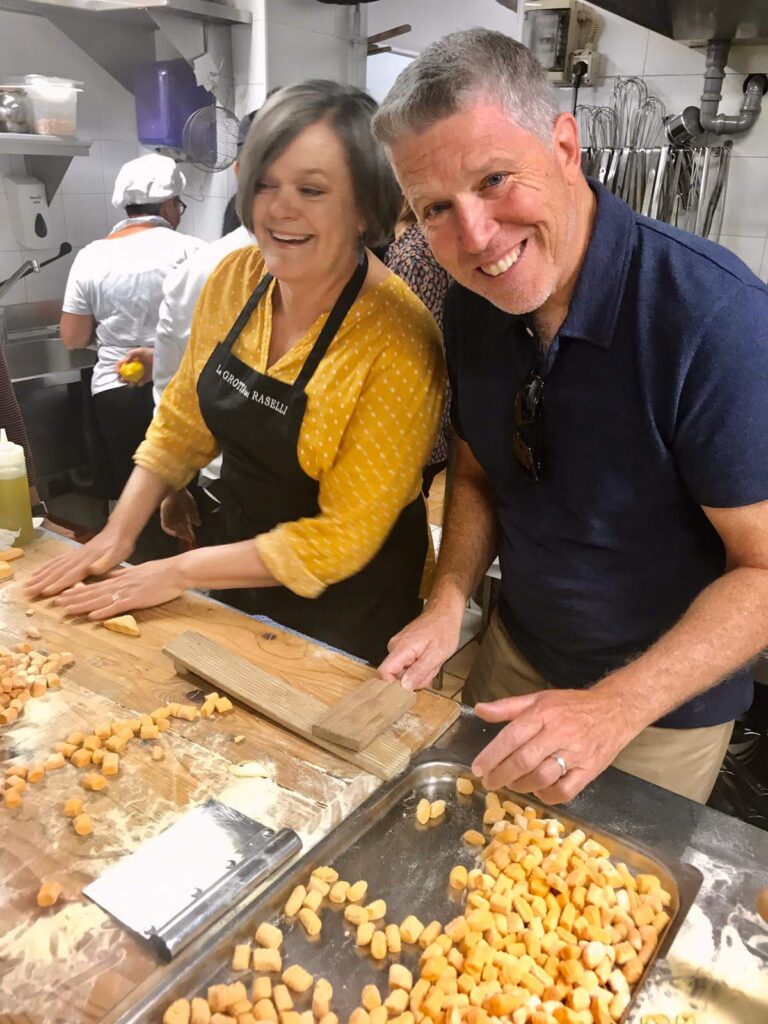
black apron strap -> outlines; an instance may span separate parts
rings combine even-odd
[[[293,386],[295,392],[302,393],[327,351],[364,284],[368,268],[367,254],[363,251],[362,258],[333,307],[324,325]]]
[[[235,321],[222,344],[230,351],[234,343],[237,339],[248,322],[253,312],[272,281],[272,275],[267,273],[262,279],[256,287]]]

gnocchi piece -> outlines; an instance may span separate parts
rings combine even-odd
[[[262,999],[271,999],[273,990],[271,978],[264,976],[255,979],[253,983],[252,992],[252,1000],[255,1003]]]
[[[368,920],[374,921],[385,917],[387,909],[386,902],[382,899],[378,899],[369,904],[364,908],[368,916]]]
[[[282,969],[282,958],[277,948],[260,947],[253,950],[252,955],[252,967],[254,971],[275,972],[280,972]]]
[[[314,910],[308,907],[303,907],[299,912],[298,919],[308,936],[313,937],[318,935],[322,928],[322,924],[321,920]]]
[[[64,814],[70,818],[74,818],[81,814],[83,809],[83,800],[79,797],[71,797],[64,803]]]
[[[284,985],[291,990],[297,993],[305,993],[312,985],[314,980],[312,975],[299,965],[294,964],[286,969],[283,973],[281,979]]]
[[[85,813],[81,813],[73,819],[73,826],[77,835],[84,836],[91,834],[93,830],[93,823],[89,814]]]
[[[328,897],[331,903],[341,904],[345,903],[350,886],[350,884],[342,879],[333,884],[329,892]]]
[[[277,927],[267,922],[262,922],[258,927],[254,937],[256,942],[263,947],[273,949],[278,949],[281,945],[283,941],[283,932]]]
[[[418,803],[416,810],[416,818],[419,824],[426,825],[430,819],[431,807],[430,801],[424,797]]]
[[[400,989],[410,993],[413,987],[413,977],[411,971],[403,965],[398,963],[390,965],[388,978],[390,989]]]
[[[350,904],[345,908],[344,915],[346,920],[355,925],[359,925],[365,923],[369,920],[367,909],[356,904]]]
[[[107,751],[104,755],[101,768],[104,776],[110,776],[117,775],[119,771],[119,757],[117,753],[109,751]]]
[[[303,906],[315,912],[319,909],[323,899],[323,894],[319,891],[315,889],[307,892],[303,902]]]
[[[134,637],[139,637],[141,633],[135,618],[129,614],[125,614],[120,616],[116,616],[109,619],[103,620],[103,626],[109,630],[125,636]]]
[[[484,836],[476,830],[470,829],[463,834],[463,840],[468,844],[474,846],[484,846],[486,841]]]
[[[359,903],[365,898],[368,888],[368,881],[360,880],[350,886],[347,892],[347,901],[350,903]]]
[[[401,938],[399,929],[396,924],[390,924],[385,927],[385,934],[389,953],[398,955],[401,951]]]
[[[83,778],[83,787],[92,791],[101,791],[106,787],[107,781],[104,776],[97,773],[90,773]]]
[[[231,967],[232,971],[240,972],[248,970],[250,964],[251,954],[251,949],[250,944],[239,944],[235,945],[233,955]]]
[[[456,865],[451,870],[449,877],[449,886],[453,889],[458,890],[462,890],[466,888],[468,879],[468,870],[462,865]]]
[[[385,934],[383,930],[376,930],[371,938],[370,947],[371,956],[376,960],[382,960],[386,958],[387,954],[387,944]]]
[[[14,786],[6,790],[3,795],[3,799],[6,807],[10,809],[16,809],[22,806],[22,795],[18,787]]]
[[[293,1000],[288,987],[284,984],[280,984],[274,986],[273,999],[276,1009],[280,1013],[293,1009]]]
[[[382,1005],[382,999],[378,987],[372,984],[368,984],[363,987],[361,998],[361,1002],[364,1009],[370,1012]]]
[[[414,915],[409,915],[404,920],[400,926],[399,930],[402,941],[408,943],[413,943],[417,942],[424,929],[423,925]]]
[[[190,1024],[191,1007],[190,1002],[186,999],[182,998],[175,1001],[166,1009],[162,1019],[164,1024]]]
[[[211,1014],[210,1008],[206,999],[198,997],[192,999],[191,1004],[191,1012],[189,1024],[210,1024]]]
[[[330,1008],[333,995],[333,988],[330,982],[324,978],[319,978],[315,984],[312,999],[312,1012],[316,1018],[321,1019],[331,1012]]]
[[[430,803],[430,820],[435,820],[441,817],[445,813],[446,803],[444,799],[439,799]]]
[[[83,747],[78,749],[71,755],[70,760],[71,764],[79,768],[85,767],[92,762],[92,751]]]
[[[58,900],[63,891],[63,887],[59,882],[52,881],[43,883],[40,888],[37,895],[37,903],[39,907],[46,908],[54,905]]]
[[[374,924],[370,922],[364,922],[357,927],[356,938],[356,945],[361,947],[369,945],[376,929]]]
[[[294,917],[302,907],[307,894],[306,888],[302,885],[298,885],[294,889],[287,900],[284,908],[284,912],[287,917]]]

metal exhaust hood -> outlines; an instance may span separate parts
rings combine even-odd
[[[0,0],[0,10],[45,17],[99,64],[129,91],[133,90],[133,73],[137,64],[155,59],[154,33],[159,30],[164,33],[175,47],[190,63],[208,50],[208,44],[224,50],[229,68],[231,68],[231,45],[228,37],[231,25],[249,25],[252,21],[252,12],[246,8],[247,0],[234,0],[232,4],[211,0]],[[217,95],[218,100],[224,103],[224,97]]]
[[[764,0],[589,0],[596,6],[649,29],[692,46],[700,46],[713,39],[731,40],[733,44],[768,44],[768,3]]]

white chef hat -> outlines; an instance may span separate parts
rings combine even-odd
[[[112,201],[113,206],[119,209],[131,205],[141,205],[161,202],[167,199],[181,194],[186,184],[185,177],[172,158],[153,153],[132,160],[123,165],[116,178]]]

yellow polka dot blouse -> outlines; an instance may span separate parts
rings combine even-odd
[[[445,374],[439,331],[429,312],[396,275],[392,274],[359,296],[307,387],[307,406],[299,437],[298,458],[304,473],[319,482],[319,515],[282,524],[255,539],[261,558],[275,578],[300,596],[316,597],[329,585],[353,575],[369,562],[385,541],[401,510],[419,495],[422,468],[429,456],[442,412]],[[217,343],[222,341],[266,269],[260,251],[254,246],[228,255],[210,277],[196,306],[188,348],[178,371],[166,389],[149,429],[133,460],[159,476],[175,489],[181,488],[221,450],[201,416],[196,390],[197,380]],[[324,313],[301,339],[268,369],[273,283],[233,347],[233,354],[248,366],[288,384],[294,382],[327,317]]]

